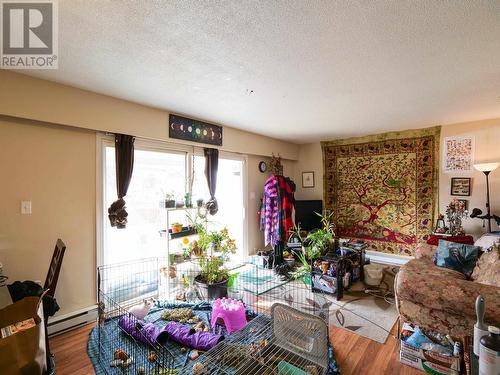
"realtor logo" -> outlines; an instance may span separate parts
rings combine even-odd
[[[0,68],[5,69],[58,69],[58,12],[56,0],[0,0],[1,18],[1,45]]]

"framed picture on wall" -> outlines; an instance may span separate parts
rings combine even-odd
[[[450,194],[453,196],[470,196],[471,194],[471,178],[453,177],[455,178],[451,178],[451,190]]]
[[[302,172],[302,187],[305,188],[313,188],[315,185],[314,176],[314,172],[312,171],[308,171],[306,172]]]
[[[443,153],[443,161],[442,165],[444,173],[469,173],[473,171],[475,143],[474,141],[474,137],[468,136],[463,137],[448,137],[444,138]]]

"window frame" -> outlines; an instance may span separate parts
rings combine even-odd
[[[104,249],[105,221],[107,217],[107,208],[104,204],[105,194],[105,147],[114,147],[114,134],[96,133],[96,241],[96,267],[104,265]],[[186,177],[185,186],[186,192],[189,188],[189,182],[192,177],[193,156],[204,156],[202,147],[141,138],[136,137],[135,144],[135,148],[141,150],[182,154],[186,154]],[[219,150],[219,157],[223,159],[239,160],[243,163],[242,167],[243,225],[243,254],[249,255],[248,242],[249,235],[248,214],[248,155]]]

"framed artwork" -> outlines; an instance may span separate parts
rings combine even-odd
[[[306,172],[302,172],[302,187],[305,188],[313,188],[315,185],[314,176],[314,172],[312,171],[308,171]]]
[[[443,153],[443,160],[442,164],[444,173],[469,173],[473,171],[474,157],[474,137],[469,136],[467,137],[448,137],[444,138]]]
[[[220,126],[176,115],[170,114],[169,117],[169,137],[172,138],[195,142],[221,146],[223,137],[223,128]]]
[[[451,178],[451,190],[450,194],[453,196],[470,196],[471,194],[471,178],[453,177],[455,178]]]

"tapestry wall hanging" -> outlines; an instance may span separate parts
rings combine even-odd
[[[474,137],[469,136],[465,137],[448,137],[444,138],[443,151],[443,172],[448,173],[468,173],[473,171],[474,157]]]
[[[169,114],[169,137],[172,138],[207,144],[222,146],[223,132],[223,128],[220,126],[203,122],[196,120],[172,114]]]
[[[399,255],[413,256],[418,243],[425,242],[432,231],[437,213],[440,127],[388,133],[364,137],[322,142],[324,175],[324,192],[325,208],[333,211],[337,236],[366,240],[370,250]]]

